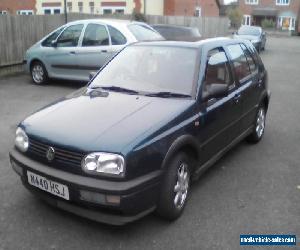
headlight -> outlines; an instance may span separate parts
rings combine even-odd
[[[100,174],[105,174],[123,176],[124,174],[125,167],[124,166],[124,159],[121,155],[109,153],[91,153],[84,158],[82,162],[82,168],[86,173],[95,174],[99,173]]]
[[[20,151],[25,152],[26,152],[29,146],[29,139],[25,132],[22,128],[18,127],[16,131],[15,144],[15,145]]]

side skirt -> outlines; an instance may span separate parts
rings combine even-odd
[[[206,170],[214,164],[221,158],[231,149],[245,138],[252,133],[253,129],[254,126],[251,126],[239,136],[236,138],[229,144],[215,155],[205,163],[197,168],[198,169],[194,172],[193,179],[193,180],[197,180]]]

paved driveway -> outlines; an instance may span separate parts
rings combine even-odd
[[[19,179],[9,166],[8,152],[13,143],[15,127],[20,120],[38,108],[78,88],[80,84],[56,82],[46,86],[33,86],[28,76],[20,75],[0,79],[0,231],[0,249],[152,249],[248,249],[239,245],[239,235],[249,233],[266,234],[264,233],[297,234],[300,239],[300,73],[300,38],[269,38],[266,51],[261,54],[269,73],[269,82],[272,95],[265,136],[261,143],[255,146],[242,143],[204,174],[193,187],[191,196],[183,216],[174,223],[169,223],[151,215],[135,223],[119,228],[104,225],[86,220],[51,207],[38,200],[23,188]]]

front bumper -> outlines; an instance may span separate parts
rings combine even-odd
[[[159,193],[161,178],[161,171],[156,171],[135,179],[126,181],[116,181],[102,180],[91,177],[82,176],[52,168],[44,164],[29,158],[15,149],[12,149],[10,153],[10,159],[12,167],[20,176],[25,187],[38,196],[52,205],[80,216],[100,222],[115,225],[121,225],[138,219],[153,211],[155,209]],[[27,176],[27,171],[35,173],[53,181],[66,185],[69,189],[70,197],[68,201],[32,186],[28,183]],[[119,196],[121,201],[117,204],[110,204],[102,201],[100,203],[83,200],[80,194],[80,191],[95,193],[105,196],[110,195]]]

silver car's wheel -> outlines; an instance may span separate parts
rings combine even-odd
[[[265,112],[264,108],[260,107],[262,108],[259,108],[257,116],[256,125],[255,130],[258,138],[261,138],[264,132],[265,126]]]
[[[176,208],[181,209],[184,204],[186,200],[189,186],[189,176],[188,172],[187,165],[186,163],[182,163],[179,168],[177,174],[177,181],[174,188],[175,195],[174,200],[174,204]]]
[[[35,62],[32,66],[31,68],[31,72],[32,80],[37,84],[42,84],[46,82],[47,78],[47,73],[43,65],[39,62]]]

